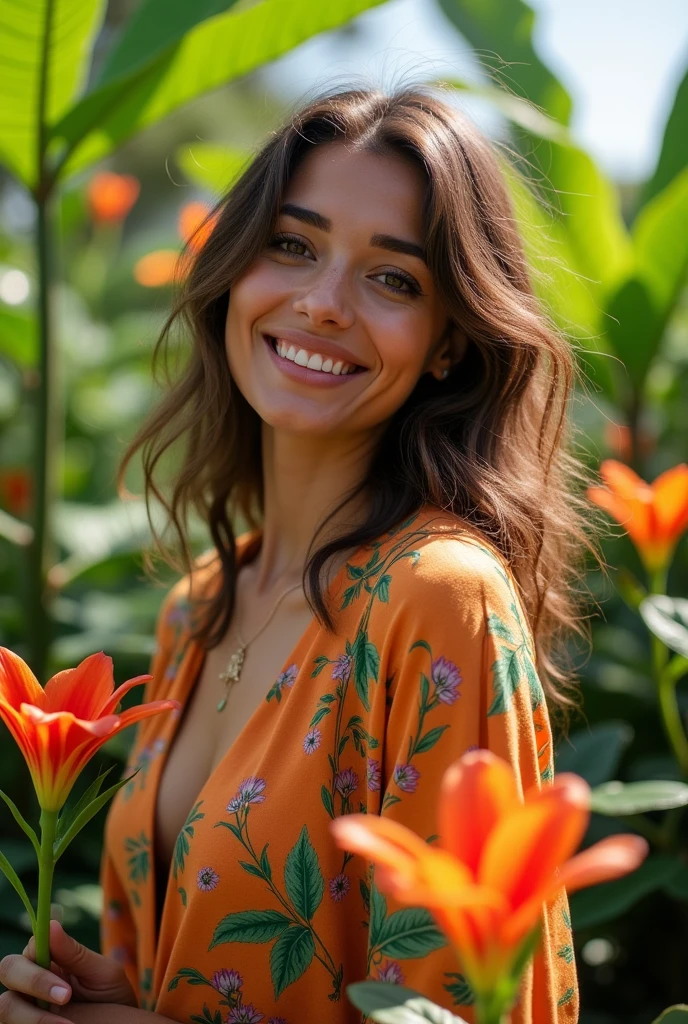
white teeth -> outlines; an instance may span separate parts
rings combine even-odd
[[[294,362],[299,365],[322,372],[338,375],[347,375],[356,371],[356,365],[340,360],[334,361],[329,357],[324,357],[318,353],[310,353],[302,348],[298,348],[280,339],[275,339],[275,348],[279,356]]]

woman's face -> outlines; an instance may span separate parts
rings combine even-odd
[[[421,211],[424,189],[422,171],[399,157],[349,151],[343,142],[317,146],[302,162],[289,184],[271,243],[230,290],[225,341],[230,372],[244,396],[265,422],[275,428],[314,435],[369,433],[384,424],[401,406],[426,370],[438,376],[450,365],[447,314],[422,255]],[[398,239],[408,251],[390,251]]]

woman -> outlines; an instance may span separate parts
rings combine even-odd
[[[176,439],[188,440],[167,508],[183,544],[182,578],[163,600],[147,698],[176,697],[183,711],[142,722],[127,770],[141,769],[114,801],[108,817],[102,871],[105,905],[102,956],[82,950],[54,926],[52,950],[74,997],[60,1012],[67,1021],[98,1020],[103,1024],[170,1020],[238,1024],[342,1024],[359,1020],[343,989],[366,976],[410,985],[472,1022],[472,996],[452,952],[425,911],[401,910],[381,896],[364,861],[336,849],[328,827],[333,817],[355,811],[389,815],[432,841],[437,788],[445,768],[470,747],[489,747],[511,762],[521,786],[547,785],[553,773],[549,709],[566,707],[566,676],[552,655],[557,633],[579,628],[570,588],[586,538],[583,505],[573,487],[582,470],[568,450],[566,411],[575,371],[572,354],[536,302],[496,151],[468,120],[430,90],[413,88],[389,97],[373,90],[350,91],[315,100],[272,137],[225,198],[165,331],[182,322],[192,340],[190,360],[125,454],[120,480],[133,453],[143,447],[147,490],[166,500],[152,479],[159,460]],[[577,989],[566,897],[543,909],[542,944],[525,976],[512,1020],[521,1024],[577,1021]],[[46,994],[49,975],[28,962],[13,970],[10,1024],[39,1021],[20,993]],[[192,564],[184,523],[192,505],[208,523],[215,546]],[[251,528],[235,540],[237,517]]]

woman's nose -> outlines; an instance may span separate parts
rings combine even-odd
[[[293,302],[294,312],[306,314],[313,323],[326,322],[334,322],[341,327],[349,327],[354,321],[354,311],[350,289],[344,272],[330,269],[315,276]]]

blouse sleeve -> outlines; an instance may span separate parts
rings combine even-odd
[[[511,764],[521,792],[532,785],[549,785],[553,776],[551,729],[542,687],[535,668],[534,643],[510,573],[489,549],[468,541],[447,541],[424,548],[407,595],[392,615],[386,662],[389,689],[380,813],[406,825],[428,842],[436,839],[437,796],[445,769],[468,750],[486,747]],[[427,912],[421,911],[414,938],[395,939],[387,922],[399,908],[370,885],[369,977],[405,983],[472,1023],[473,998],[453,949],[444,942]],[[541,948],[525,975],[512,1016],[513,1024],[561,1024],[578,1020],[578,993],[567,900],[563,892],[544,910]]]

